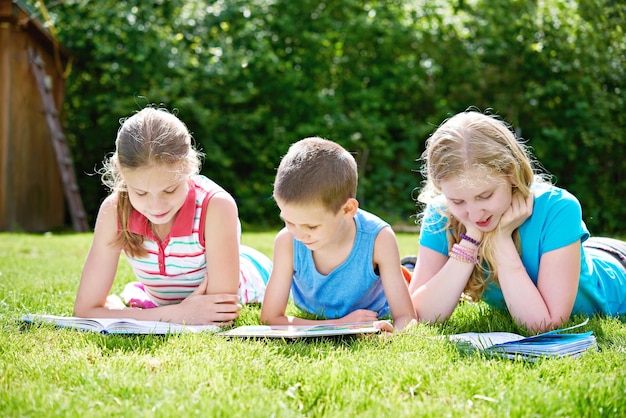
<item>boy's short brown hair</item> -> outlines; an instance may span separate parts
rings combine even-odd
[[[278,168],[274,184],[274,197],[289,203],[303,204],[319,202],[332,212],[337,213],[342,206],[348,199],[356,196],[358,177],[357,165],[353,156],[340,145],[332,141],[318,137],[310,137],[301,140],[291,145],[287,153],[282,159]]]

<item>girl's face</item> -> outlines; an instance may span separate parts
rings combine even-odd
[[[128,190],[128,195],[132,206],[149,220],[153,225],[164,225],[173,223],[177,213],[184,204],[188,191],[188,178],[179,174],[180,165],[176,164],[172,165],[161,164],[132,169],[123,169],[121,172]]]
[[[321,204],[288,204],[276,198],[276,202],[281,212],[280,216],[283,220],[288,231],[299,241],[306,245],[309,250],[314,251],[318,250],[329,244],[335,244],[340,243],[341,237],[346,236],[345,231],[348,226],[354,224],[353,218],[353,214],[345,212],[343,207],[339,212],[335,214],[328,210]]]
[[[505,211],[510,207],[512,199],[512,184],[508,177],[483,169],[468,169],[461,175],[452,177],[440,183],[440,187],[447,200],[452,215],[465,225],[472,225],[484,232],[489,232],[495,229]]]

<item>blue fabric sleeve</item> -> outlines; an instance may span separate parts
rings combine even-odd
[[[448,254],[448,245],[447,236],[445,228],[447,223],[448,218],[442,213],[446,205],[440,200],[428,205],[425,210],[421,225],[419,243],[423,246],[447,256]]]
[[[582,210],[579,201],[570,193],[565,190],[551,186],[542,185],[535,188],[535,200],[532,216],[520,228],[522,243],[532,243],[531,247],[537,245],[541,254],[567,246],[578,240],[584,241],[589,237],[589,233],[582,219]]]

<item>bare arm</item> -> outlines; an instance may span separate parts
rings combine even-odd
[[[109,313],[109,309],[105,308],[107,297],[112,287],[117,270],[120,256],[120,250],[110,245],[116,238],[117,228],[116,200],[114,195],[110,195],[101,205],[96,221],[93,240],[84,265],[74,307],[74,315],[82,317],[104,317],[119,316],[114,313]]]
[[[267,286],[265,293],[260,316],[260,322],[272,325],[282,325],[294,323],[294,317],[286,317],[285,313],[288,302],[292,284],[292,279],[294,271],[293,266],[293,245],[292,236],[284,227],[276,236],[274,242],[273,268]]]
[[[208,282],[206,294],[228,294],[237,295],[238,291],[240,271],[239,246],[239,238],[238,233],[239,229],[238,210],[234,200],[228,193],[217,193],[210,201],[206,211],[205,230],[205,242]]]
[[[448,319],[456,307],[475,265],[450,258],[424,246],[420,246],[417,261],[409,289],[418,320],[428,322],[439,322]]]
[[[580,242],[577,241],[567,246],[546,253],[541,257],[538,276],[537,285],[532,282],[515,247],[511,234],[532,214],[534,202],[532,194],[526,198],[514,192],[511,206],[503,215],[498,228],[495,232],[495,262],[498,272],[499,281],[508,310],[515,321],[528,329],[539,332],[554,328],[569,319],[577,293],[580,270]]]
[[[531,330],[538,332],[545,331],[559,326],[570,317],[577,293],[580,270],[580,245],[579,241],[562,248],[544,254],[541,259],[537,286],[533,283],[524,267],[511,239],[509,244],[504,243],[499,245],[496,257],[496,264],[498,268],[500,284],[508,310],[516,322]]]
[[[403,329],[409,323],[416,318],[415,312],[408,289],[407,285],[402,273],[399,261],[400,259],[397,241],[392,229],[388,227],[382,229],[379,233],[376,239],[374,249],[374,263],[378,266],[385,294],[394,319],[394,327],[399,330]]]

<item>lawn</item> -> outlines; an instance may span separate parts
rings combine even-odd
[[[441,336],[466,331],[510,331],[524,334],[505,314],[480,304],[463,304],[448,321],[440,325],[421,324],[408,331],[390,336],[351,337],[288,342],[276,340],[233,340],[210,334],[159,336],[107,336],[44,326],[24,327],[17,321],[25,312],[69,315],[92,234],[47,234],[43,235],[0,233],[0,414],[4,417],[85,417],[131,416],[274,417],[532,417],[626,416],[626,323],[614,318],[593,318],[580,331],[593,330],[600,350],[586,353],[580,358],[541,359],[533,363],[486,357],[479,353],[465,353]],[[271,255],[274,232],[244,234],[243,242]],[[416,252],[417,236],[398,233],[402,256]],[[259,306],[245,307],[237,325],[258,323]],[[123,260],[113,291],[119,292],[133,275]],[[583,320],[578,316],[567,324],[572,325]]]

